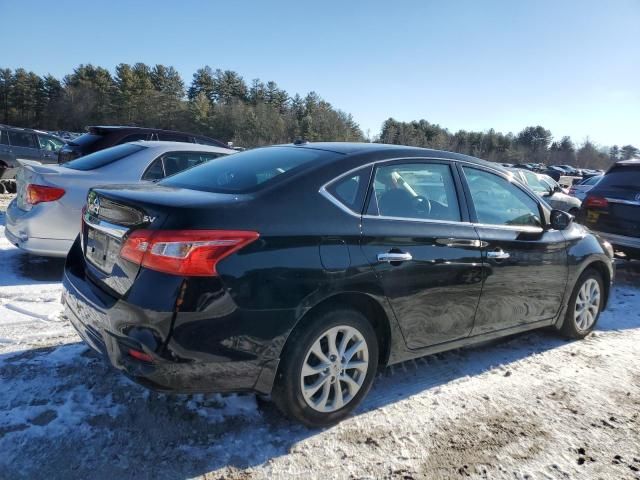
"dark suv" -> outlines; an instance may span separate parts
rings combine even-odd
[[[625,253],[627,257],[640,259],[640,160],[618,161],[589,192],[581,206],[581,214],[584,218],[584,224],[610,242],[616,249]]]
[[[0,125],[0,179],[4,179],[13,178],[19,165],[18,160],[30,160],[45,164],[50,163],[57,163],[57,152],[65,145],[65,141],[57,137],[42,131],[37,130]]]
[[[220,141],[204,136],[181,132],[149,128],[125,126],[91,126],[86,133],[72,140],[58,152],[58,163],[64,163],[93,152],[124,143],[142,140],[153,140],[192,143],[228,148],[228,145]]]

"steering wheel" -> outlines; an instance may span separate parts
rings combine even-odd
[[[416,212],[420,215],[428,216],[431,211],[431,202],[424,196],[420,195],[413,198],[414,203]]]

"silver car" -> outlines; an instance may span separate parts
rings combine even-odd
[[[524,169],[509,169],[517,180],[526,185],[537,194],[542,197],[552,208],[565,211],[575,216],[579,211],[581,205],[581,201],[564,193],[559,185],[552,179],[553,184],[546,180],[543,175]]]
[[[227,148],[188,143],[153,141],[139,141],[120,145],[96,152],[59,166],[47,165],[26,162],[17,172],[17,196],[9,205],[6,214],[5,235],[11,243],[29,253],[46,256],[65,257],[70,249],[80,230],[81,211],[85,203],[89,188],[94,186],[138,182],[153,182],[201,163],[236,152]]]

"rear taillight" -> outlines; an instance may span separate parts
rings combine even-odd
[[[584,203],[584,207],[589,208],[606,208],[608,205],[608,201],[606,198],[597,196],[589,196],[585,199]]]
[[[120,252],[120,257],[150,269],[172,274],[186,276],[217,276],[216,264],[221,260],[256,240],[259,236],[258,232],[248,231],[196,230],[137,230],[128,236]]]
[[[28,204],[35,205],[39,203],[55,201],[60,199],[65,194],[65,190],[61,188],[32,184],[28,184],[26,191],[26,200]]]

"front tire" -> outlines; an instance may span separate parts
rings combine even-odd
[[[335,424],[349,415],[359,404],[369,391],[377,369],[379,350],[376,334],[368,320],[358,311],[341,308],[315,316],[293,332],[285,348],[272,394],[273,401],[285,415],[310,427],[320,427]]]
[[[591,269],[586,269],[581,275],[575,285],[574,290],[570,298],[564,321],[560,329],[561,333],[568,338],[581,339],[585,337],[593,331],[599,317],[604,300],[604,285],[601,274],[595,270]]]

